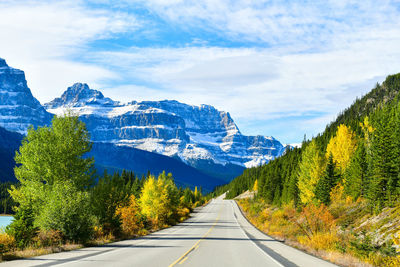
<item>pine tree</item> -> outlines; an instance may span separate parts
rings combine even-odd
[[[346,170],[344,174],[344,181],[345,193],[350,196],[355,200],[360,197],[364,197],[368,181],[367,182],[368,174],[368,170],[367,155],[365,145],[365,141],[361,140],[358,145],[356,150],[350,162],[349,166]]]
[[[381,209],[386,204],[392,205],[395,200],[397,195],[399,168],[398,162],[399,154],[399,149],[397,145],[397,141],[398,136],[397,131],[396,118],[393,108],[392,110],[388,107],[383,107],[377,111],[374,117],[373,124],[375,129],[371,143],[371,148],[372,166],[370,184],[368,192],[368,198],[371,205],[376,211]]]
[[[322,203],[326,205],[330,204],[330,193],[333,187],[337,184],[338,176],[336,173],[335,167],[335,163],[334,163],[332,154],[330,154],[324,175],[318,182],[316,188],[315,195],[318,200]]]

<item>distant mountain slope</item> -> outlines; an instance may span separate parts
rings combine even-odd
[[[157,175],[163,171],[170,172],[172,173],[178,186],[188,186],[192,188],[195,186],[203,187],[204,190],[208,192],[212,191],[214,187],[225,183],[227,182],[207,175],[185,164],[178,159],[176,159],[158,154],[137,149],[129,147],[119,146],[108,143],[94,143],[92,150],[88,155],[94,157],[96,163],[104,167],[111,166],[115,168],[130,170],[134,171],[137,174],[145,174],[149,171],[154,174]]]
[[[126,104],[114,101],[109,98],[105,98],[101,92],[89,88],[87,84],[76,83],[65,91],[60,98],[55,99],[49,103],[45,104],[47,111],[56,114],[62,114],[69,110],[79,114],[81,119],[86,123],[94,142],[107,142],[136,148],[172,157],[176,157],[193,166],[209,172],[210,164],[222,165],[214,168],[222,171],[225,164],[241,166],[240,171],[244,168],[262,164],[282,154],[285,148],[281,143],[272,137],[260,136],[243,136],[228,112],[220,111],[209,105],[193,106],[173,101],[147,101],[139,102],[133,101]]]
[[[156,175],[164,171],[173,173],[176,183],[181,186],[188,186],[194,188],[194,186],[203,187],[205,191],[209,192],[216,186],[226,182],[200,172],[194,168],[187,165],[177,159],[172,158],[154,153],[128,147],[119,147],[115,145],[107,143],[94,143],[92,151],[86,156],[95,156],[96,164],[100,176],[105,169],[110,173],[124,169],[133,171],[137,174],[145,174],[149,171]],[[23,138],[23,135],[5,130],[4,128],[0,127],[0,182],[11,181],[16,181],[13,169],[15,166],[14,156],[20,145]]]
[[[8,131],[1,127],[0,128],[0,182],[11,181],[16,181],[13,169],[15,165],[14,156],[15,156],[15,152],[19,147],[23,138],[23,136],[17,133]]]

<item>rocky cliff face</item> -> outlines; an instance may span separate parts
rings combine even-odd
[[[173,101],[150,101],[122,103],[104,97],[101,92],[90,89],[86,84],[76,83],[65,91],[62,96],[44,105],[48,112],[55,114],[62,114],[69,110],[79,115],[86,124],[91,134],[92,140],[96,142],[113,143],[122,146],[128,146],[172,157],[176,157],[193,166],[199,166],[200,161],[223,165],[233,164],[245,167],[250,167],[265,163],[284,152],[284,148],[280,142],[271,137],[259,136],[243,136],[228,112],[220,111],[209,105],[193,106]]]
[[[20,70],[9,67],[4,59],[0,59],[0,125],[8,130],[25,134],[29,126],[33,125],[34,127],[46,125],[50,122],[52,115],[46,112],[46,111],[42,106],[37,99],[33,97],[31,92],[27,85],[24,72]]]

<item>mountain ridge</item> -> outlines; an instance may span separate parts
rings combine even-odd
[[[266,163],[284,152],[285,148],[279,141],[272,137],[262,136],[244,136],[240,131],[228,112],[217,110],[214,106],[204,104],[199,106],[189,105],[174,100],[152,101],[132,101],[123,103],[104,97],[101,91],[90,89],[88,84],[76,83],[64,92],[62,96],[44,105],[47,111],[54,114],[61,115],[69,110],[79,115],[87,125],[94,142],[108,142],[123,146],[128,146],[173,157],[179,158],[190,165],[196,165],[196,161],[211,161],[219,165],[234,164],[244,167],[250,167]]]
[[[116,146],[113,150],[123,147],[142,150],[170,157],[180,161],[194,169],[186,169],[189,175],[200,177],[198,173],[194,174],[196,169],[206,177],[214,177],[220,182],[227,182],[241,173],[247,167],[266,163],[270,160],[284,153],[285,147],[277,140],[272,137],[260,136],[246,136],[242,134],[228,112],[218,110],[213,106],[204,104],[199,106],[188,105],[174,100],[152,101],[132,101],[124,103],[105,97],[102,92],[92,89],[85,83],[76,83],[68,88],[61,96],[46,104],[42,105],[32,94],[29,88],[23,71],[8,66],[5,60],[0,58],[0,126],[9,131],[25,135],[29,127],[49,126],[54,114],[62,115],[69,110],[79,115],[81,120],[85,122],[94,143],[100,146],[110,144]],[[121,156],[121,162],[126,163],[121,168],[132,169],[129,162],[123,161]],[[142,157],[145,153],[135,153],[133,151],[128,152]],[[150,171],[158,168],[147,164]],[[106,156],[98,154],[96,160]]]

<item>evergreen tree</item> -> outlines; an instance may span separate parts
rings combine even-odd
[[[361,140],[358,145],[356,150],[350,162],[349,166],[346,170],[344,174],[344,183],[345,193],[350,196],[355,200],[360,197],[363,197],[365,194],[366,188],[368,184],[367,177],[368,179],[368,170],[367,155],[365,145],[365,141]]]
[[[121,175],[117,172],[110,176],[106,171],[103,176],[104,177],[99,178],[98,184],[91,189],[91,201],[92,209],[99,223],[102,227],[105,233],[111,233],[114,235],[120,235],[120,222],[119,218],[115,216],[116,210],[119,206],[123,206],[127,205],[132,194],[135,196],[137,195],[136,189],[139,191],[139,186],[136,178],[133,178],[133,173],[124,170]]]
[[[372,168],[372,173],[368,195],[371,204],[376,210],[380,210],[386,203],[392,205],[398,194],[398,183],[399,167],[398,163],[399,157],[399,149],[396,141],[398,137],[397,128],[398,127],[396,117],[395,110],[387,106],[377,110],[373,119],[374,132],[371,144]]]
[[[335,167],[335,163],[333,160],[333,156],[334,155],[330,154],[324,175],[318,182],[316,188],[315,195],[318,200],[322,203],[326,205],[330,204],[330,193],[333,187],[337,184],[338,176],[336,173]]]

